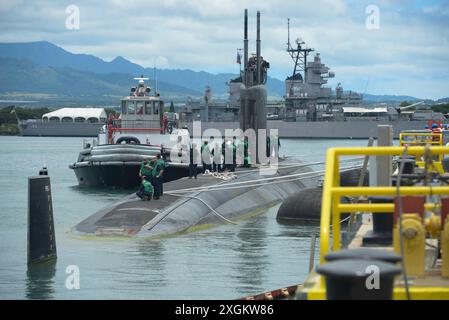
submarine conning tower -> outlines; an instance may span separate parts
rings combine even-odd
[[[262,58],[261,53],[260,26],[260,12],[257,10],[257,26],[256,55],[248,58],[248,10],[244,9],[244,56],[243,84],[240,90],[240,129],[244,132],[248,129],[253,129],[256,134],[256,163],[260,163],[258,153],[258,148],[265,145],[265,141],[259,143],[258,138],[259,130],[267,130],[266,113],[267,91],[265,85],[267,78],[267,70],[270,64]]]

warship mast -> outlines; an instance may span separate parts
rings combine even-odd
[[[290,18],[288,18],[288,34],[287,51],[293,60],[294,62],[294,68],[292,76],[293,78],[299,72],[306,83],[307,81],[306,77],[307,75],[306,68],[307,70],[307,57],[311,51],[315,51],[314,49],[305,47],[305,43],[302,39],[298,38],[295,41],[297,47],[295,48],[291,46],[290,37]]]

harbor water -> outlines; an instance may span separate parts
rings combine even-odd
[[[158,239],[138,239],[81,237],[71,233],[71,228],[96,211],[129,194],[132,190],[79,189],[74,173],[67,166],[76,160],[82,144],[82,138],[30,137],[9,137],[1,136],[0,144],[0,299],[233,299],[303,282],[308,272],[311,235],[320,231],[317,225],[298,226],[277,224],[276,219],[277,206],[249,219],[239,221],[238,225],[224,225],[209,229]],[[51,179],[58,259],[56,263],[47,265],[42,268],[27,270],[26,260],[27,222],[27,177],[37,175],[43,164],[47,166]],[[298,157],[305,162],[324,160],[326,149],[331,146],[366,146],[367,140],[282,140],[280,153]],[[74,265],[79,271],[79,290],[65,284],[70,274]]]

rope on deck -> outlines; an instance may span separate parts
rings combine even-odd
[[[228,219],[222,215],[202,199],[198,197],[194,196],[186,195],[182,195],[169,192],[165,192],[165,193],[173,196],[184,197],[198,200],[199,201],[204,204],[207,208],[211,210],[212,214],[213,213],[220,218],[229,223],[236,225],[238,225],[238,223]]]
[[[320,171],[306,172],[276,177],[258,179],[254,179],[246,181],[230,182],[232,183],[221,184],[214,186],[205,186],[189,188],[172,190],[169,192],[174,193],[180,193],[198,191],[196,192],[215,191],[230,190],[250,187],[267,185],[280,183],[299,180],[313,178],[323,176],[325,172],[325,169]],[[352,167],[347,167],[341,168],[340,172],[343,172],[355,169],[356,167],[350,166]],[[264,182],[253,184],[259,181],[268,181],[270,182]],[[270,181],[271,180],[280,180],[278,181]]]

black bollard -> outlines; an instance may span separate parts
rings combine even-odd
[[[407,175],[414,174],[415,172],[416,160],[414,156],[406,156],[398,159],[397,163],[399,172],[401,166],[401,162],[403,167],[402,174],[406,176],[401,176],[401,185],[404,186],[410,186],[414,185],[413,179],[408,178]],[[395,186],[397,185],[398,176],[396,175],[392,177],[392,185]]]
[[[374,260],[392,263],[395,264],[401,261],[401,256],[393,252],[380,249],[357,248],[355,249],[344,249],[336,251],[330,253],[325,256],[325,260],[329,262],[333,261],[351,259],[370,260]]]
[[[391,300],[393,296],[394,277],[401,273],[401,269],[393,264],[375,260],[347,259],[327,263],[317,267],[317,272],[325,277],[326,287],[326,298],[329,300]]]
[[[50,177],[45,175],[41,175],[37,177],[29,177],[28,182],[28,219],[27,260],[28,264],[33,264],[57,258],[53,213],[51,191]]]
[[[403,168],[402,173],[405,174],[413,174],[415,170],[414,171],[415,168],[416,160],[414,156],[406,156],[408,157],[403,157],[399,158],[397,162],[398,164],[398,168],[400,168],[401,164],[402,162],[403,164]]]
[[[372,212],[373,230],[366,233],[366,234],[363,238],[362,246],[366,247],[369,246],[387,246],[392,244],[393,222],[393,213],[388,213],[382,212],[378,213]],[[381,197],[369,197],[369,201],[372,203],[393,203],[393,198],[389,197]]]

